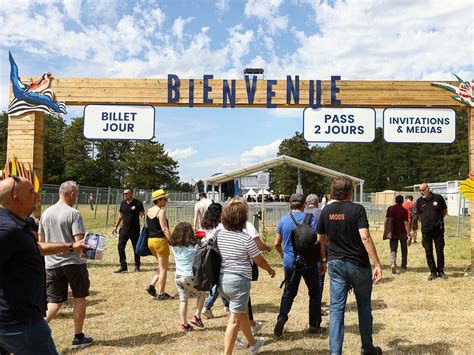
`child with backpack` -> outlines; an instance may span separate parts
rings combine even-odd
[[[176,226],[171,236],[169,243],[172,247],[172,251],[175,257],[176,274],[175,281],[178,291],[180,303],[179,311],[181,324],[179,330],[184,333],[194,329],[188,322],[187,312],[189,299],[196,299],[196,308],[195,313],[191,320],[191,324],[200,328],[204,327],[201,317],[201,312],[204,302],[206,293],[196,289],[194,283],[194,279],[192,267],[195,254],[198,247],[198,241],[194,234],[193,228],[191,224],[186,222],[179,222]]]

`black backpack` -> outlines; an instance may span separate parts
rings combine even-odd
[[[415,204],[410,207],[410,214],[411,220],[415,220],[419,218],[418,217],[417,205]]]
[[[211,291],[214,285],[217,285],[219,280],[221,264],[221,255],[217,245],[217,238],[220,231],[216,231],[213,238],[209,239],[205,245],[198,248],[193,260],[193,265],[192,267],[194,279],[194,285],[197,290],[202,291]]]
[[[292,213],[289,214],[294,223],[297,227],[292,231],[291,236],[295,256],[295,260],[299,256],[300,262],[304,264],[310,264],[315,262],[320,259],[320,245],[317,241],[315,231],[310,227],[310,223],[313,217],[313,214],[306,214],[302,224],[298,224],[296,221]]]

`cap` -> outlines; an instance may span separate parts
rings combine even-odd
[[[161,198],[168,197],[168,195],[163,189],[159,189],[154,191],[153,190],[151,200],[153,201],[157,200]]]
[[[305,198],[303,194],[297,193],[295,193],[290,196],[290,200],[289,201],[290,203],[295,202],[305,203]]]

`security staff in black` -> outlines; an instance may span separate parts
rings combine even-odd
[[[135,253],[136,245],[139,237],[140,229],[140,223],[144,218],[144,208],[142,202],[141,202],[133,197],[133,190],[130,188],[126,188],[123,193],[124,199],[120,206],[118,219],[113,232],[115,234],[121,222],[122,226],[119,233],[118,251],[120,262],[120,266],[114,273],[118,273],[124,272],[128,270],[125,251],[126,245],[129,239],[131,240],[134,252],[135,272],[140,271],[140,256]]]
[[[422,237],[422,244],[425,250],[428,266],[431,272],[427,281],[431,281],[439,277],[447,280],[447,276],[444,272],[444,248],[445,244],[444,235],[444,218],[447,214],[447,207],[444,199],[441,195],[432,193],[426,183],[420,185],[419,190],[422,196],[416,201],[416,206],[419,217],[421,221]],[[437,263],[435,263],[433,252],[433,241],[435,246],[437,257]]]

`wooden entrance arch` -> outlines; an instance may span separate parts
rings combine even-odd
[[[65,102],[67,106],[82,106],[90,104],[144,104],[156,106],[190,107],[190,82],[194,89],[192,99],[193,107],[222,107],[224,80],[208,80],[208,86],[212,87],[212,91],[204,92],[204,80],[180,80],[180,100],[175,103],[168,103],[168,79],[115,79],[81,78],[58,78],[53,82],[52,87],[58,100]],[[342,102],[337,105],[331,105],[331,81],[321,81],[321,102],[322,106],[383,108],[397,106],[406,106],[410,107],[468,109],[469,145],[469,164],[470,170],[474,169],[474,109],[452,99],[452,93],[434,86],[428,81],[354,81],[338,80],[336,84],[339,89],[335,96]],[[9,117],[7,152],[8,157],[15,155],[19,161],[31,162],[41,184],[43,176],[43,149],[44,114],[33,112],[17,117]],[[293,100],[287,105],[287,80],[278,80],[271,83],[273,93],[272,102],[279,108],[307,108],[311,82],[307,80],[300,80],[299,96],[301,101],[297,104]],[[267,90],[268,80],[258,80],[253,103],[248,103],[245,80],[235,80],[235,107],[267,107]],[[474,261],[474,213],[471,217],[471,261]],[[35,78],[22,78],[21,82],[30,84]],[[213,99],[213,103],[203,103],[203,98],[207,95],[209,99]],[[444,82],[456,86],[459,82]],[[12,91],[9,98],[13,98]]]

